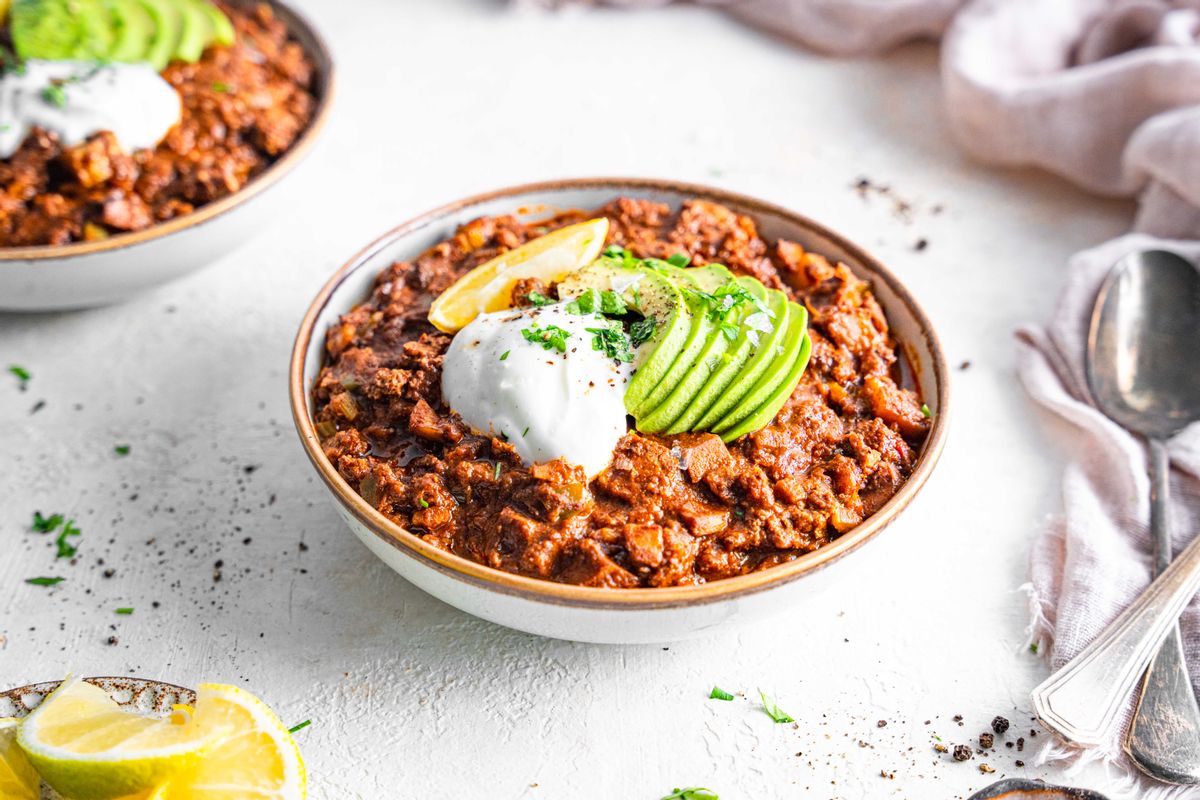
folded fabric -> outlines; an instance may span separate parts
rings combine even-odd
[[[1022,378],[1033,399],[1066,423],[1062,428],[1070,461],[1063,480],[1064,514],[1035,543],[1031,558],[1032,631],[1055,668],[1077,654],[1149,582],[1151,545],[1147,533],[1149,487],[1142,444],[1099,413],[1091,403],[1083,372],[1086,322],[1099,282],[1122,255],[1137,249],[1166,246],[1200,263],[1200,114],[1200,0],[708,0],[733,15],[826,53],[874,53],[913,38],[944,36],[941,64],[947,117],[961,148],[989,164],[1039,166],[1098,194],[1140,198],[1134,233],[1082,253],[1071,260],[1064,291],[1052,322],[1043,328],[1029,327],[1019,333]],[[1181,549],[1200,528],[1200,425],[1194,425],[1171,441],[1175,545]],[[1044,757],[1104,762],[1120,780],[1108,791],[1146,798],[1200,798],[1200,789],[1153,784],[1134,770],[1115,737],[1107,745],[1082,751],[1055,746]],[[1200,605],[1194,602],[1182,620],[1193,679],[1200,677]],[[593,0],[613,5],[663,5],[662,0]],[[572,0],[532,0],[547,6]]]

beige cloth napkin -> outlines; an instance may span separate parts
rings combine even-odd
[[[1121,255],[1140,248],[1168,247],[1200,262],[1200,110],[1200,0],[700,0],[819,51],[841,54],[869,54],[913,38],[943,36],[941,67],[948,119],[962,148],[989,164],[1039,166],[1103,196],[1137,196],[1141,204],[1133,233],[1076,255],[1068,265],[1068,279],[1054,318],[1048,325],[1020,330],[1021,377],[1032,398],[1058,418],[1069,463],[1063,479],[1064,513],[1035,540],[1031,557],[1031,636],[1055,669],[1077,654],[1149,581],[1148,482],[1142,445],[1100,414],[1090,403],[1083,375],[1085,324],[1100,280]],[[1181,548],[1200,528],[1200,428],[1197,424],[1171,442],[1176,545]],[[1052,742],[1041,757],[1106,764],[1114,779],[1107,792],[1145,798],[1200,798],[1200,789],[1169,787],[1140,778],[1114,740],[1082,752]],[[1182,622],[1193,680],[1200,678],[1200,604],[1193,602]],[[661,5],[670,0],[591,0],[612,5]],[[550,6],[589,0],[526,0]]]

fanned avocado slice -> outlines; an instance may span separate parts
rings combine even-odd
[[[152,40],[156,33],[155,20],[140,0],[110,0],[110,7],[115,25],[115,38],[108,59],[115,62],[134,63],[146,61]]]
[[[647,267],[626,268],[619,260],[602,258],[559,282],[558,291],[560,299],[569,300],[593,288],[617,292],[628,306],[642,314],[646,322],[640,328],[651,327],[652,332],[645,341],[637,345],[633,364],[635,371],[627,386],[624,399],[627,411],[636,406],[658,383],[671,365],[687,337],[691,326],[691,317],[679,288],[662,273]]]
[[[776,353],[776,349],[786,336],[789,319],[789,302],[785,294],[778,290],[768,290],[767,304],[772,326],[771,332],[758,333],[758,343],[746,330],[747,338],[736,350],[745,349],[740,353],[741,363],[733,360],[719,368],[698,396],[696,405],[708,404],[701,417],[689,428],[694,431],[710,431],[732,409],[739,403],[771,363]]]
[[[725,437],[727,431],[734,429],[775,394],[780,385],[786,380],[807,336],[807,310],[797,303],[789,303],[785,339],[771,354],[767,368],[741,400],[712,427],[712,431]]]
[[[114,25],[107,6],[102,0],[14,0],[10,13],[10,34],[16,54],[22,59],[75,60],[99,60],[107,57],[112,45]]]
[[[215,39],[216,33],[214,22],[205,7],[209,4],[203,0],[175,0],[182,16],[182,30],[173,54],[174,59],[192,63],[199,61],[207,45]]]
[[[669,278],[679,286],[692,317],[691,328],[682,348],[668,370],[657,384],[637,407],[626,406],[638,419],[638,430],[648,430],[641,425],[640,417],[653,412],[678,385],[697,362],[697,358],[706,345],[716,325],[710,318],[708,304],[697,291],[708,294],[716,291],[734,278],[726,267],[715,264],[697,268],[671,267],[663,270]]]
[[[140,0],[143,6],[150,14],[154,21],[155,33],[151,40],[145,59],[158,70],[163,70],[175,54],[183,32],[183,12],[175,0]]]
[[[721,433],[722,440],[728,443],[744,435],[764,427],[772,421],[791,396],[799,382],[807,365],[811,352],[811,339],[806,331],[799,352],[785,378],[771,395],[756,409],[740,423],[732,428]]]
[[[234,44],[236,37],[235,30],[229,17],[218,7],[212,3],[205,0],[199,0],[200,4],[210,19],[214,33],[213,40],[216,44],[228,46]]]

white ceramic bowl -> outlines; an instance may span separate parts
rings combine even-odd
[[[237,192],[201,207],[191,213],[139,231],[116,235],[102,241],[74,243],[60,246],[0,248],[0,310],[15,311],[61,310],[111,304],[196,270],[229,253],[268,226],[283,195],[277,184],[309,153],[325,123],[332,101],[334,68],[330,51],[316,30],[304,17],[278,0],[268,0],[276,15],[287,23],[292,34],[315,62],[314,93],[318,101],[311,124],[282,157]],[[250,6],[253,0],[234,0]]]
[[[288,384],[294,420],[308,456],[335,499],[339,512],[360,540],[395,571],[434,596],[473,615],[520,630],[561,639],[607,643],[653,643],[689,638],[717,628],[795,608],[831,582],[854,581],[854,567],[864,565],[858,550],[898,515],[929,477],[942,448],[947,428],[948,373],[938,341],[924,313],[893,275],[861,249],[803,216],[748,197],[708,187],[653,180],[625,179],[578,179],[515,187],[467,199],[434,210],[404,224],[375,241],[340,268],[319,293],[302,322],[292,355]],[[367,295],[377,274],[394,261],[412,259],[436,243],[451,237],[458,226],[480,216],[519,212],[534,219],[563,208],[596,208],[623,194],[678,205],[684,198],[709,199],[755,217],[764,239],[787,238],[848,265],[860,276],[869,279],[935,419],[911,477],[884,506],[864,522],[825,547],[781,566],[700,586],[641,589],[609,589],[567,585],[501,572],[436,548],[392,522],[366,503],[341,477],[323,453],[312,420],[311,389],[322,364],[325,330]]]

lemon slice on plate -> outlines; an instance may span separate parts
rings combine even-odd
[[[0,797],[9,800],[37,800],[40,796],[40,778],[16,743],[16,738],[19,721],[12,718],[0,718]]]
[[[177,724],[169,720],[141,715],[122,708],[102,689],[76,678],[66,680],[39,705],[18,727],[17,742],[41,777],[62,795],[80,800],[105,800],[149,792],[172,774],[196,761],[206,741],[193,723]]]
[[[267,705],[239,687],[203,683],[199,688],[194,714],[194,725],[217,742],[193,766],[177,774],[151,796],[151,800],[303,800],[306,796],[306,772],[299,750],[288,730]]]
[[[452,333],[466,326],[479,314],[511,307],[511,292],[518,279],[536,278],[545,282],[554,282],[596,260],[603,247],[609,225],[607,218],[598,218],[562,228],[531,240],[471,270],[440,295],[430,306],[429,321],[442,332]]]

